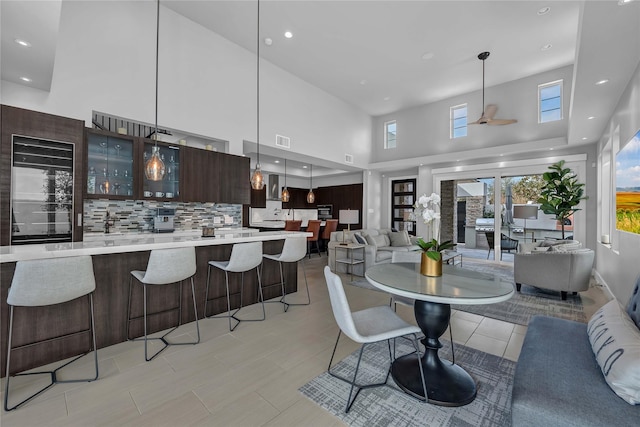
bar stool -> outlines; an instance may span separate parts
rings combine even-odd
[[[91,256],[79,256],[62,258],[22,261],[17,262],[11,285],[8,292],[7,303],[10,307],[7,352],[6,379],[4,401],[5,412],[13,410],[42,393],[57,383],[89,382],[97,379],[99,374],[96,344],[93,299],[93,294],[95,290],[95,280]],[[89,350],[67,362],[52,371],[46,371],[19,373],[12,376],[20,376],[44,374],[50,374],[51,380],[49,384],[12,407],[8,407],[10,375],[10,362],[13,326],[14,308],[19,306],[24,307],[30,307],[56,305],[76,299],[87,295],[90,308],[89,328],[72,334],[86,333],[91,330],[91,342]],[[84,379],[59,380],[57,376],[58,371],[92,351],[94,351],[95,376]],[[67,334],[47,340],[59,339],[71,335]],[[32,344],[26,344],[15,349],[27,347]]]
[[[142,317],[131,318],[132,283],[134,278],[143,285],[143,303],[144,337],[132,339],[135,341],[144,339],[145,347],[145,360],[149,362],[170,345],[194,345],[200,343],[200,337],[193,277],[196,272],[196,262],[195,247],[187,247],[183,248],[159,249],[151,251],[146,271],[131,271],[129,287],[128,314],[126,336],[130,339],[129,329],[131,321]],[[178,324],[160,337],[148,337],[147,328],[147,286],[165,285],[179,283],[179,306],[149,314],[155,315],[178,309]],[[194,310],[196,322],[197,340],[193,342],[170,343],[165,338],[182,324],[182,284],[185,279],[190,279]],[[160,340],[164,346],[152,356],[148,357],[148,340]]]
[[[286,220],[285,222],[285,226],[284,231],[299,231],[301,227],[302,221],[300,220]]]
[[[304,263],[304,259],[306,255],[306,239],[304,237],[290,237],[285,239],[285,240],[281,254],[264,254],[263,257],[278,262],[280,271],[282,292],[282,298],[278,301],[272,301],[283,303],[285,313],[291,305],[310,305],[310,296]],[[307,298],[307,303],[287,303],[285,300],[286,294],[282,263],[296,263],[301,261],[305,279]]]
[[[325,222],[325,226],[323,230],[321,238],[322,240],[324,249],[328,257],[328,245],[331,237],[331,233],[337,230],[338,223],[338,219],[327,219]]]
[[[318,243],[320,226],[322,221],[316,220],[309,220],[307,226],[306,231],[314,234],[307,238],[308,247],[308,251],[309,259],[311,256],[311,249],[312,243],[315,243],[316,249],[319,256],[321,256],[321,254]]]
[[[209,261],[208,265],[207,284],[205,296],[205,317],[217,317],[215,316],[206,316],[207,310],[210,278],[211,274],[211,267],[219,268],[225,272],[225,278],[227,305],[228,309],[227,314],[230,331],[234,331],[241,321],[261,321],[266,319],[266,315],[262,290],[260,269],[258,269],[262,262],[262,242],[251,242],[249,243],[239,243],[233,245],[229,261]],[[262,308],[263,314],[262,318],[252,319],[240,319],[235,316],[242,308],[244,281],[244,273],[253,269],[255,267],[257,275],[259,299],[262,304]],[[240,294],[240,306],[232,314],[231,310],[229,284],[229,272],[238,272],[242,273],[242,280]],[[232,327],[232,319],[238,322]]]

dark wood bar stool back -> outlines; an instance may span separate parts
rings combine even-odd
[[[327,219],[325,222],[325,226],[323,230],[321,238],[322,240],[324,249],[328,257],[328,244],[330,240],[331,234],[337,230],[338,223],[338,219]]]
[[[320,220],[309,220],[308,225],[306,231],[313,233],[313,236],[307,237],[307,252],[310,259],[312,243],[315,243],[316,250],[319,256],[321,256],[321,254],[318,243],[319,239],[320,230],[321,222]]]

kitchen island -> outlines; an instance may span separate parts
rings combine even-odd
[[[292,236],[306,237],[311,233],[276,231],[264,232],[242,229],[235,232],[227,232],[215,237],[202,237],[200,231],[157,234],[146,233],[96,236],[83,242],[0,247],[1,324],[8,325],[7,296],[17,261],[85,255],[92,255],[96,287],[94,298],[97,348],[101,348],[125,341],[130,270],[145,270],[151,249],[196,247],[197,271],[194,278],[198,318],[203,316],[208,260],[228,260],[234,243],[263,241],[263,253],[275,254],[281,251],[285,238]],[[56,306],[28,307],[15,311],[13,346],[24,346],[12,352],[12,368],[17,372],[79,354],[88,347],[90,333],[75,333],[86,328],[89,314],[85,300],[79,299]],[[173,310],[178,300],[178,285],[170,285],[153,288],[148,299],[149,312],[163,312],[148,318],[148,329],[153,332],[170,328],[178,323],[178,310]],[[212,269],[207,316],[227,311],[223,271]],[[264,259],[262,274],[264,299],[270,299],[280,295],[280,276],[277,262]],[[246,274],[243,306],[257,302],[257,280],[255,274]],[[182,286],[182,324],[195,320],[189,286]],[[284,263],[283,268],[287,294],[297,290],[297,265]],[[239,307],[241,274],[230,274],[231,307]],[[142,316],[142,286],[134,286],[132,293],[132,317]],[[7,339],[7,328],[3,327],[1,333],[0,365],[4,377]],[[143,324],[141,319],[130,322],[131,337],[143,335]],[[46,342],[49,337],[70,334],[56,341]],[[32,324],[37,321],[37,330],[34,335]]]

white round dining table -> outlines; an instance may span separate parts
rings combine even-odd
[[[426,348],[421,359],[427,390],[427,398],[430,403],[445,406],[460,406],[468,404],[474,400],[477,390],[475,381],[461,366],[440,359],[438,351],[442,346],[439,339],[450,324],[451,304],[468,305],[497,303],[508,300],[515,292],[513,284],[497,275],[483,273],[444,264],[442,277],[431,277],[420,274],[420,264],[406,263],[377,264],[366,270],[365,276],[369,283],[381,290],[396,295],[407,297],[415,300],[414,309],[415,318],[425,337],[422,342]],[[418,398],[425,398],[417,359],[418,355],[414,353],[397,358],[393,363],[391,370],[392,377],[403,391]]]

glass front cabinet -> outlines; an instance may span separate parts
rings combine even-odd
[[[135,138],[104,132],[91,130],[87,132],[87,142],[86,193],[89,198],[125,199],[135,197],[137,183],[135,166]]]
[[[91,198],[114,199],[134,199],[179,200],[180,192],[180,154],[179,147],[160,142],[156,143],[151,140],[93,129],[86,129],[87,164],[85,168],[86,174],[86,197]],[[147,178],[144,167],[155,151],[162,162],[164,173],[160,179],[154,180]]]

